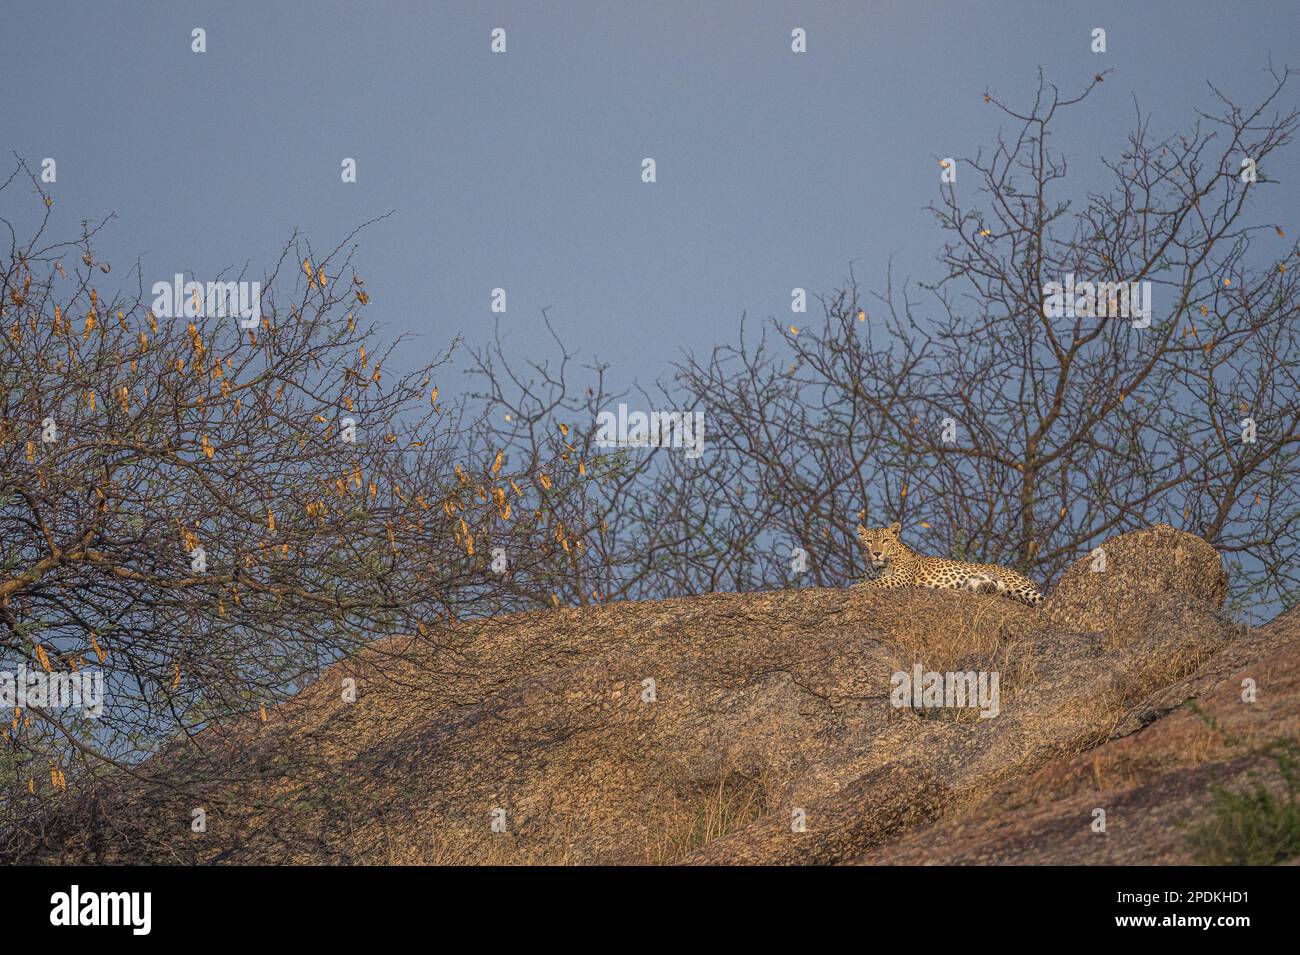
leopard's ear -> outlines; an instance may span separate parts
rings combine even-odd
[[[868,530],[863,525],[859,523],[856,528],[859,537],[865,539],[868,535]]]
[[[898,537],[901,531],[901,522],[895,522],[889,525],[888,530],[893,537]]]

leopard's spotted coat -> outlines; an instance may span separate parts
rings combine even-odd
[[[1038,606],[1044,599],[1038,587],[1024,575],[996,564],[978,564],[918,554],[900,540],[901,524],[895,523],[885,528],[868,528],[858,525],[857,532],[873,575],[856,585],[879,587],[889,589],[910,586],[934,589],[953,589],[999,594],[1031,606]]]

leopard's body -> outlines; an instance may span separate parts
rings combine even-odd
[[[857,532],[868,560],[872,575],[857,585],[885,588],[916,587],[965,590],[983,593],[995,593],[1031,606],[1037,606],[1045,599],[1036,584],[1022,574],[1000,565],[966,562],[918,554],[900,540],[901,525],[895,523],[885,528],[868,528],[858,525]]]

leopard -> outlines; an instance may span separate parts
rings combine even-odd
[[[1039,587],[1027,577],[1002,565],[967,562],[919,554],[901,541],[901,523],[896,522],[886,527],[867,528],[858,524],[857,533],[870,565],[870,575],[853,586],[891,589],[910,586],[932,589],[951,589],[999,595],[1036,608],[1045,598]]]

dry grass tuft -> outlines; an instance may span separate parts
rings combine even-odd
[[[732,767],[719,773],[716,782],[683,796],[674,796],[671,804],[660,811],[662,823],[646,842],[646,863],[657,865],[673,864],[707,843],[729,834],[766,815],[769,809],[765,787],[760,776],[744,774]]]
[[[918,662],[928,672],[996,671],[999,675],[999,691],[1004,701],[1013,699],[1017,688],[1033,685],[1037,676],[1028,661],[1031,655],[1026,646],[1032,619],[1027,610],[999,596],[963,594],[956,597],[975,612],[945,614],[938,619],[932,614],[902,616],[891,622],[887,633],[888,661],[895,671],[910,672]],[[978,711],[972,709],[918,710],[924,717],[958,722],[979,721]]]

